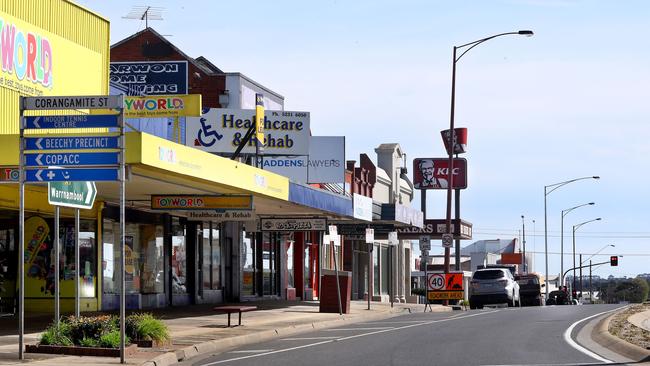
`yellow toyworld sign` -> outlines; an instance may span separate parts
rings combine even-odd
[[[202,101],[200,94],[191,94],[187,95],[162,95],[138,97],[124,96],[124,118],[148,118],[171,117],[186,117],[190,116],[201,117]]]
[[[105,67],[101,54],[96,52],[0,11],[0,62],[2,66],[0,70],[0,88],[5,88],[17,91],[25,95],[37,96],[48,95],[67,95],[71,94],[88,95],[101,94],[105,92],[101,72]]]

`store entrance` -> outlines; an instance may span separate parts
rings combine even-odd
[[[15,295],[17,272],[17,258],[18,254],[16,250],[17,232],[17,215],[12,215],[13,212],[8,212],[5,214],[0,213],[0,305],[0,316],[7,316],[15,313],[16,309]]]

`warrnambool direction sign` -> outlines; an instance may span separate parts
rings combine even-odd
[[[48,183],[48,202],[52,205],[62,206],[83,209],[92,209],[96,196],[97,190],[94,182],[54,182]]]

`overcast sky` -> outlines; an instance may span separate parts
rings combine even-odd
[[[145,4],[164,7],[163,21],[150,21],[150,25],[191,57],[205,56],[224,71],[241,72],[285,97],[285,109],[310,111],[312,131],[314,135],[346,135],[348,159],[357,159],[362,151],[375,158],[374,148],[381,143],[399,142],[410,161],[416,157],[440,157],[445,155],[439,131],[449,127],[452,47],[498,33],[531,28],[535,37],[510,36],[497,38],[474,48],[457,65],[456,126],[469,128],[468,164],[470,185],[462,194],[461,217],[474,224],[474,239],[517,238],[525,214],[527,249],[537,251],[535,271],[544,272],[544,186],[578,177],[600,175],[600,181],[586,180],[565,186],[548,196],[549,264],[551,274],[559,273],[560,210],[595,200],[596,204],[570,212],[565,218],[565,252],[570,253],[572,225],[599,217],[604,219],[581,227],[576,234],[577,252],[593,254],[609,243],[617,245],[600,253],[624,255],[618,268],[601,267],[594,274],[628,276],[650,272],[647,262],[650,256],[648,219],[649,113],[650,58],[647,37],[650,32],[650,2],[638,1],[502,0],[487,1],[223,1],[149,1]],[[142,1],[122,0],[85,0],[77,2],[111,19],[111,44],[145,28],[143,21],[121,18]],[[428,194],[428,218],[444,218],[445,193]],[[603,256],[596,256],[595,262],[609,259]],[[419,208],[419,195],[413,205]]]

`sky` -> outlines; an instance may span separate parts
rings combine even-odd
[[[203,56],[226,72],[240,72],[284,96],[286,110],[310,111],[313,135],[346,135],[346,158],[357,160],[361,152],[375,159],[374,149],[382,143],[399,143],[406,154],[411,175],[413,158],[446,156],[439,131],[449,128],[452,48],[493,34],[528,29],[535,31],[533,38],[515,35],[496,38],[471,49],[457,64],[455,126],[468,128],[468,188],[461,193],[461,218],[472,223],[474,240],[518,237],[524,220],[528,252],[536,252],[534,270],[544,274],[544,186],[580,177],[601,176],[568,184],[547,196],[549,275],[560,273],[560,211],[591,201],[597,203],[567,213],[564,225],[565,270],[570,267],[572,226],[602,216],[602,220],[586,224],[576,231],[576,251],[587,257],[600,251],[592,260],[599,262],[608,260],[610,255],[621,255],[619,267],[601,266],[593,274],[635,277],[638,273],[649,273],[648,187],[650,146],[646,141],[650,136],[650,50],[646,47],[650,26],[650,4],[646,1],[517,0],[468,1],[263,1],[186,1],[78,0],[80,4],[110,19],[112,44],[145,28],[144,21],[123,18],[135,6],[163,6],[162,21],[151,20],[148,24],[191,57]],[[444,191],[428,193],[427,218],[444,218],[446,197]],[[442,248],[433,246],[432,254],[442,254]],[[418,193],[412,206],[421,206]]]

